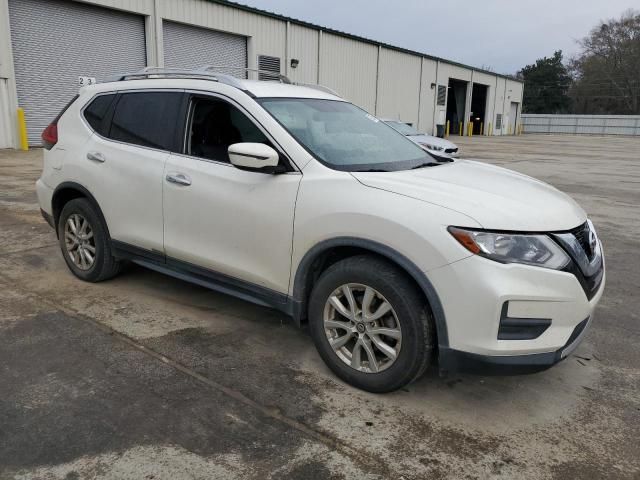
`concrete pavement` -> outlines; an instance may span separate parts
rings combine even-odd
[[[519,377],[438,376],[434,370],[409,388],[383,396],[357,391],[336,379],[321,362],[307,333],[281,314],[134,266],[112,281],[90,285],[73,278],[62,260],[55,236],[39,215],[33,184],[41,169],[41,150],[0,152],[0,478],[80,479],[285,478],[639,478],[640,378],[640,257],[640,138],[529,136],[456,138],[464,155],[511,168],[549,182],[573,196],[588,211],[603,239],[608,269],[607,288],[592,329],[574,356],[547,372]]]

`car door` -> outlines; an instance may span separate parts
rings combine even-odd
[[[168,262],[177,261],[187,268],[194,265],[206,269],[206,273],[219,274],[252,286],[286,294],[289,282],[295,204],[301,173],[291,168],[289,172],[278,175],[238,169],[229,162],[227,150],[229,144],[244,142],[260,142],[275,146],[266,131],[254,121],[240,105],[222,97],[193,95],[190,100],[185,131],[184,154],[171,154],[165,165],[164,198],[164,245]]]
[[[162,195],[164,166],[175,138],[178,111],[182,106],[184,95],[183,91],[133,91],[117,94],[110,104],[108,115],[103,112],[106,100],[98,97],[88,104],[83,113],[84,118],[96,130],[84,147],[82,162],[86,171],[82,173],[83,181],[96,199],[102,210],[112,239],[133,246],[152,251],[163,252],[163,226]],[[101,114],[108,118],[102,119]]]

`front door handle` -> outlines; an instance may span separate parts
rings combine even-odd
[[[86,154],[87,159],[101,163],[105,162],[106,158],[105,157],[102,153],[94,151],[91,151]]]
[[[168,182],[184,186],[188,186],[191,185],[191,179],[186,174],[175,172],[171,172],[166,175],[166,179]]]

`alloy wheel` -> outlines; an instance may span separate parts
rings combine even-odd
[[[75,213],[70,215],[65,223],[64,236],[65,246],[69,257],[74,265],[81,270],[88,270],[94,265],[96,253],[95,241],[92,228],[88,220],[80,214]]]
[[[323,317],[325,334],[332,349],[341,360],[355,370],[367,373],[378,373],[390,367],[397,359],[401,349],[402,335],[401,325],[392,306],[381,293],[368,285],[350,283],[341,286],[332,292],[326,302]]]

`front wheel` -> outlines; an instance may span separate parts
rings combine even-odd
[[[345,381],[361,389],[373,392],[386,392],[398,389],[419,377],[429,365],[435,341],[433,326],[425,300],[417,288],[404,272],[388,262],[373,256],[364,255],[349,258],[332,265],[320,277],[312,291],[309,306],[310,328],[314,342],[323,360],[336,375]]]

